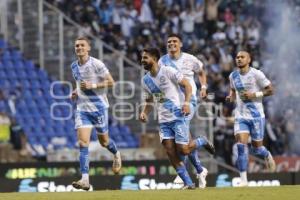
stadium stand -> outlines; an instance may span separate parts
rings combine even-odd
[[[178,33],[182,35],[184,44],[183,50],[195,55],[205,63],[208,73],[209,91],[215,94],[214,103],[223,105],[223,113],[229,120],[219,118],[214,121],[214,138],[218,156],[225,159],[226,163],[231,164],[232,145],[234,141],[233,132],[233,121],[229,119],[234,106],[225,102],[225,98],[229,89],[228,76],[234,67],[234,57],[237,51],[245,49],[252,53],[252,66],[264,70],[265,58],[270,55],[261,50],[266,46],[265,36],[271,24],[269,18],[273,15],[265,11],[267,1],[263,2],[255,0],[251,1],[198,0],[182,1],[177,0],[161,1],[150,1],[146,0],[124,1],[119,0],[113,1],[71,1],[46,0],[58,8],[82,26],[86,31],[95,35],[117,49],[125,52],[128,58],[138,61],[141,48],[145,45],[155,46],[160,48],[164,53],[166,37],[169,33]],[[269,114],[272,110],[272,100],[266,99],[265,105],[268,122],[266,132],[267,136],[266,143],[273,155],[294,154],[299,150],[291,150],[288,138],[294,136],[284,122],[285,110],[282,115],[274,117]],[[289,1],[295,8],[300,5],[298,1]],[[271,72],[266,73],[271,76]]]
[[[61,84],[54,84],[53,89],[53,96],[51,93],[51,84],[56,80],[48,76],[47,72],[36,67],[33,62],[24,58],[21,52],[10,47],[8,43],[0,38],[0,80],[1,90],[4,94],[0,101],[0,112],[7,113],[10,117],[15,118],[24,130],[32,149],[33,156],[40,157],[46,156],[47,149],[76,148],[76,136],[73,119],[68,116],[74,112],[67,106],[62,106],[54,103],[64,102],[72,105],[72,103],[68,98],[70,92],[66,86]],[[128,126],[117,123],[114,119],[110,118],[110,124],[109,128],[111,136],[120,148],[134,148],[139,146],[138,138],[130,131]],[[96,133],[93,131],[92,140],[97,140]],[[59,120],[59,118],[63,118],[68,120]],[[61,99],[62,96],[66,98]]]

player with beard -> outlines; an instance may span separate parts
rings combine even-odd
[[[231,90],[229,95],[225,98],[232,103],[236,99],[236,106],[234,116],[235,117],[234,132],[236,140],[237,150],[237,158],[236,165],[240,173],[241,182],[240,182],[239,186],[247,186],[248,184],[247,178],[248,160],[248,145],[249,134],[251,137],[251,148],[250,153],[251,153],[264,159],[267,167],[273,173],[276,169],[276,165],[270,152],[263,146],[263,142],[265,125],[265,118],[262,101],[264,96],[269,96],[273,94],[273,88],[271,83],[261,71],[249,66],[251,59],[249,53],[245,51],[239,51],[236,57],[236,64],[238,69],[232,72],[229,77]]]

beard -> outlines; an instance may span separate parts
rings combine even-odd
[[[152,65],[153,64],[146,63],[142,63],[143,66],[145,70],[149,71],[151,69]]]
[[[237,67],[241,69],[247,66],[246,64],[242,65],[244,64],[237,64]]]

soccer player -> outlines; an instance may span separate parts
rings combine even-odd
[[[178,155],[189,155],[193,150],[201,148],[202,144],[202,138],[198,138],[190,142],[188,127],[185,118],[186,115],[190,114],[190,103],[192,91],[192,88],[187,79],[177,70],[169,66],[159,66],[158,61],[160,54],[158,49],[154,48],[149,48],[143,50],[141,63],[148,72],[142,79],[142,86],[146,94],[146,101],[140,115],[140,120],[146,123],[148,114],[151,112],[152,104],[154,100],[158,103],[158,112],[160,132],[160,139],[167,153],[169,160],[176,170],[177,173],[184,182],[184,188],[190,189],[194,188],[194,186],[184,164]],[[200,181],[205,182],[205,177],[201,177]],[[184,88],[184,94],[181,90],[180,87]]]
[[[96,128],[98,139],[101,145],[109,150],[114,155],[112,171],[117,174],[121,168],[121,156],[114,141],[108,137],[108,109],[109,105],[106,94],[106,90],[114,85],[114,81],[110,73],[104,63],[98,59],[89,56],[89,51],[91,50],[90,41],[85,37],[80,37],[75,40],[75,51],[77,59],[71,66],[74,79],[76,80],[76,89],[73,91],[71,99],[77,100],[77,106],[75,116],[75,127],[77,130],[77,134],[80,150],[79,156],[80,168],[82,175],[81,179],[72,183],[73,187],[77,189],[89,190],[90,186],[89,181],[89,160],[88,149],[91,133],[93,128]]]
[[[192,119],[196,111],[197,103],[197,98],[196,94],[197,88],[195,83],[194,76],[196,74],[201,84],[200,98],[206,98],[207,94],[206,90],[207,90],[206,74],[203,68],[203,63],[193,55],[186,53],[181,51],[182,43],[181,37],[176,34],[169,34],[167,41],[167,49],[168,53],[160,58],[158,64],[161,66],[167,65],[172,67],[180,71],[184,76],[188,80],[192,87],[191,108],[191,113],[186,117],[186,121],[189,127]],[[199,180],[202,176],[206,177],[207,173],[207,169],[201,166],[197,151],[195,150],[188,155],[189,160],[195,168],[197,172],[197,177]],[[201,145],[210,153],[214,155],[215,149],[212,143],[206,139],[207,138],[202,136],[198,139],[201,141]],[[181,183],[182,181],[178,175],[173,182],[177,183]],[[206,184],[199,184],[199,188],[205,188]]]
[[[262,98],[265,96],[269,96],[273,94],[273,88],[271,83],[262,72],[249,66],[251,59],[249,53],[245,51],[239,51],[236,57],[236,64],[238,69],[232,72],[229,77],[231,90],[229,96],[226,97],[228,101],[232,102],[236,99],[235,118],[234,131],[235,135],[238,155],[236,165],[240,173],[241,182],[239,186],[247,186],[248,182],[247,181],[248,155],[248,145],[249,134],[251,137],[251,150],[250,152],[257,156],[264,158],[267,166],[272,173],[276,170],[276,165],[270,152],[263,146],[263,142],[265,123],[265,117],[263,109]]]

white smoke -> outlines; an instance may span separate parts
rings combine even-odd
[[[295,138],[300,138],[300,128],[300,60],[300,6],[293,2],[297,1],[269,0],[266,6],[265,15],[265,20],[269,26],[261,28],[265,28],[265,44],[262,50],[263,54],[263,70],[272,77],[275,93],[272,99],[272,104],[269,108],[269,114],[273,117],[284,116],[282,119],[288,123],[292,121],[294,136],[299,135]]]

